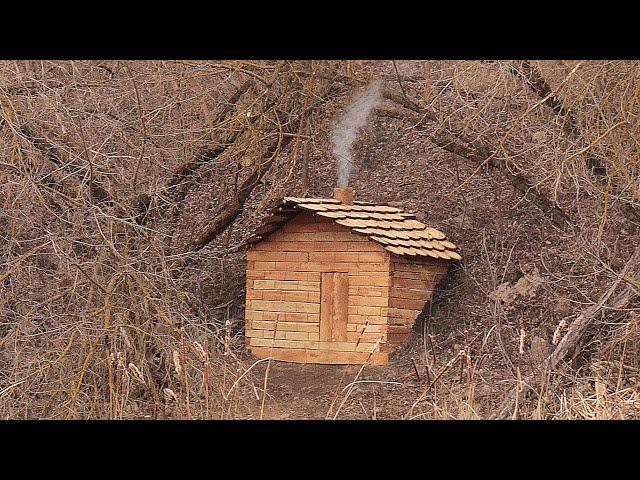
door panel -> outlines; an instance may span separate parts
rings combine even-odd
[[[323,272],[321,279],[321,296],[320,319],[320,341],[346,341],[347,335],[348,301],[348,274],[341,272]]]

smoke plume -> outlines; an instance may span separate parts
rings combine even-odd
[[[351,103],[336,125],[331,135],[331,139],[333,146],[333,151],[338,161],[337,187],[347,187],[352,166],[352,144],[356,140],[358,132],[366,123],[372,111],[381,101],[381,90],[382,82],[379,80],[373,80]]]

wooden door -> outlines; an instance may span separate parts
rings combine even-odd
[[[348,301],[348,274],[341,272],[323,272],[321,278],[321,295],[320,318],[320,341],[346,341],[347,335]]]

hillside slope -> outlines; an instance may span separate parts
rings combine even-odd
[[[508,416],[524,418],[627,418],[639,415],[638,268],[632,255],[640,237],[640,167],[638,162],[640,67],[627,62],[313,62],[44,62],[34,65],[2,64],[0,263],[0,414],[4,418],[125,418],[129,417],[242,418],[487,418],[500,413],[507,398]],[[284,195],[330,196],[336,180],[336,162],[329,135],[346,106],[374,77],[384,82],[384,100],[357,138],[350,184],[359,200],[396,203],[442,231],[459,247],[464,260],[453,269],[388,367],[294,365],[257,361],[246,353],[242,336],[246,263],[241,245],[268,210]],[[602,303],[572,350],[550,369],[543,365],[571,327],[614,284],[623,270],[625,278],[611,294],[619,303]]]

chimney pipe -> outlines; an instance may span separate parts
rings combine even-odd
[[[334,199],[338,200],[344,204],[352,205],[354,201],[354,194],[352,189],[346,188],[336,187],[333,191],[333,195]]]

